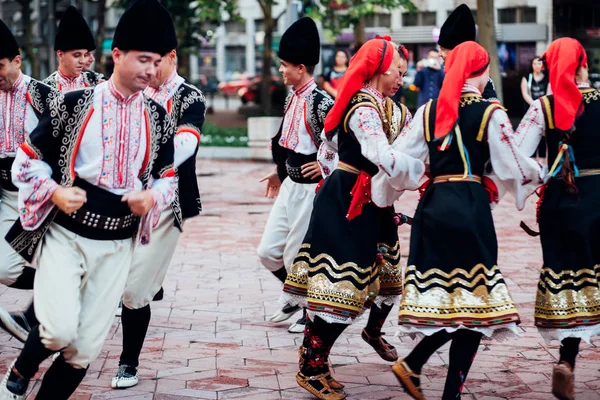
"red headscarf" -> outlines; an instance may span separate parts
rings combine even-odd
[[[441,88],[436,110],[435,131],[435,138],[441,138],[448,134],[454,127],[458,119],[458,114],[461,94],[464,84],[467,79],[479,76],[485,72],[489,64],[490,60],[488,52],[480,45],[473,41],[468,41],[460,44],[451,51],[448,56],[446,61],[445,70],[446,75]]]
[[[355,55],[351,58],[349,66],[340,82],[336,99],[334,105],[327,115],[325,122],[325,132],[330,133],[339,125],[350,102],[353,96],[360,91],[364,84],[375,76],[388,70],[392,62],[395,48],[391,42],[383,39],[371,39],[364,44]]]
[[[576,73],[579,68],[587,63],[587,56],[585,51],[580,42],[572,38],[565,37],[556,40],[551,43],[547,50],[541,58],[545,61],[549,71],[550,79],[550,83],[554,97],[554,113],[555,125],[559,130],[568,131],[573,127],[576,117],[580,115],[582,111],[582,95],[577,86],[575,80]]]

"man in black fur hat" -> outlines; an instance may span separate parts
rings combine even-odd
[[[293,23],[282,36],[278,54],[281,61],[280,71],[286,84],[292,87],[285,104],[283,121],[277,134],[272,140],[272,150],[276,168],[260,182],[267,181],[266,198],[277,198],[269,217],[258,250],[258,254],[262,264],[283,282],[301,245],[308,228],[316,186],[322,177],[317,158],[317,154],[321,141],[320,135],[323,129],[325,117],[333,105],[333,100],[325,91],[318,87],[313,78],[315,66],[320,60],[320,41],[318,31],[314,21],[307,16]],[[272,322],[281,322],[287,320],[297,311],[299,307],[283,308],[270,318]],[[290,327],[290,332],[302,332],[304,328],[304,317]]]
[[[61,18],[55,40],[54,48],[59,61],[58,70],[46,78],[43,82],[63,92],[79,89],[96,85],[100,77],[98,74],[86,72],[84,68],[88,61],[90,52],[96,49],[94,37],[87,23],[81,14],[73,6],[69,6],[64,13]]]
[[[8,27],[0,20],[0,255],[0,283],[13,288],[22,289],[33,289],[35,270],[29,266],[25,259],[12,249],[4,238],[6,234],[19,217],[18,190],[11,180],[11,170],[17,150],[36,126],[46,107],[48,99],[57,96],[57,92],[21,72],[22,62],[17,42]],[[29,328],[38,324],[32,306],[25,312],[12,315],[0,308],[0,327],[6,330],[22,342],[26,339]]]
[[[201,210],[200,196],[196,174],[196,156],[200,142],[200,135],[205,118],[206,105],[204,96],[201,91],[177,74],[177,39],[172,22],[166,39],[170,44],[171,51],[164,56],[156,74],[150,82],[150,86],[145,90],[145,94],[163,106],[170,115],[176,128],[175,139],[175,163],[178,179],[178,203],[174,203],[162,212],[158,226],[153,230],[153,241],[149,246],[136,247],[125,288],[121,319],[123,330],[123,348],[120,358],[118,371],[111,383],[112,388],[127,388],[137,385],[139,378],[138,372],[139,358],[151,318],[150,302],[157,297],[175,251],[185,220],[199,215]]]
[[[445,60],[449,52],[462,43],[468,41],[476,41],[477,33],[475,21],[471,9],[465,4],[461,4],[450,14],[440,29],[440,33],[438,43],[440,50],[439,54]],[[482,95],[486,99],[499,103],[493,81],[490,79]]]
[[[35,253],[38,268],[35,279],[34,302],[39,325],[32,329],[18,358],[13,362],[0,386],[0,399],[20,400],[25,398],[29,383],[43,361],[56,352],[61,352],[44,376],[36,399],[67,400],[82,381],[91,362],[96,359],[113,322],[114,314],[124,289],[133,254],[135,238],[139,237],[141,246],[147,244],[163,210],[176,200],[176,185],[172,121],[161,105],[144,95],[143,91],[155,75],[162,57],[172,49],[164,40],[172,17],[157,0],[137,0],[127,9],[116,28],[112,52],[115,68],[111,78],[95,87],[60,94],[50,103],[38,126],[17,152],[12,171],[13,182],[19,189],[20,219],[6,237],[14,249],[30,261]]]

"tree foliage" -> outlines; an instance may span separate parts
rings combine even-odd
[[[343,29],[349,28],[353,28],[355,33],[355,42],[365,42],[364,17],[371,15],[396,9],[401,7],[410,12],[415,12],[417,9],[411,0],[322,0],[322,2],[313,7],[309,15],[315,19],[322,21],[324,29],[331,35],[337,35],[341,33]]]

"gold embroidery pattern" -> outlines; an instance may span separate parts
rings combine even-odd
[[[567,270],[557,273],[546,267],[542,269],[539,280],[534,314],[536,326],[547,328],[569,328],[579,326],[592,325],[600,323],[600,266],[596,265],[591,269],[582,269],[577,271]]]
[[[469,271],[461,269],[455,269],[448,274],[438,269],[433,269],[422,274],[413,266],[408,266],[399,313],[399,321],[404,324],[453,326],[460,324],[467,326],[487,326],[519,321],[518,313],[497,266],[488,269],[483,264],[478,264]],[[450,289],[459,282],[461,286]]]
[[[464,107],[471,104],[486,101],[482,96],[474,93],[465,93],[461,95],[460,103],[460,107]]]
[[[374,284],[378,286],[377,269],[371,265],[366,268],[361,268],[350,262],[339,265],[329,254],[319,254],[313,258],[310,254],[311,245],[306,243],[301,246],[295,261],[290,270],[284,286],[284,292],[294,295],[308,296],[308,308],[315,311],[324,312],[345,317],[355,318],[362,309],[370,291],[376,290]]]
[[[586,90],[582,90],[583,98],[586,104],[590,104],[593,100],[595,101],[600,99],[600,93],[598,90],[594,89],[588,89]]]
[[[379,287],[379,295],[387,296],[392,295],[400,295],[402,292],[402,271],[400,265],[400,245],[398,240],[393,247],[383,243],[379,243],[377,247],[387,249],[387,252],[383,253],[385,263],[378,266]]]

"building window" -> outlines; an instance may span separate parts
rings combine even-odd
[[[227,33],[245,33],[245,22],[243,21],[239,21],[231,20],[225,22],[225,28]]]
[[[436,26],[436,12],[432,11],[424,11],[426,12],[408,13],[402,13],[402,20],[403,26]]]
[[[435,26],[436,24],[436,12],[426,11],[428,12],[424,12],[420,13],[421,15],[421,21],[420,25],[425,26]]]
[[[537,8],[535,7],[523,7],[519,10],[521,11],[520,20],[521,23],[536,23],[537,21]]]
[[[227,46],[225,53],[225,71],[227,76],[233,76],[236,74],[243,73],[246,69],[246,60],[245,47],[241,46]]]
[[[365,26],[369,28],[380,27],[391,27],[391,15],[386,13],[380,13],[378,14],[374,14],[365,16]]]
[[[403,26],[417,26],[418,24],[418,13],[405,13],[403,14],[402,15],[402,22]]]
[[[516,23],[517,21],[517,9],[515,8],[504,8],[498,10],[498,17],[499,23],[503,24],[512,23]]]
[[[516,23],[537,23],[537,7],[515,7],[513,8],[504,8],[498,10],[498,17],[499,23],[505,24]]]

